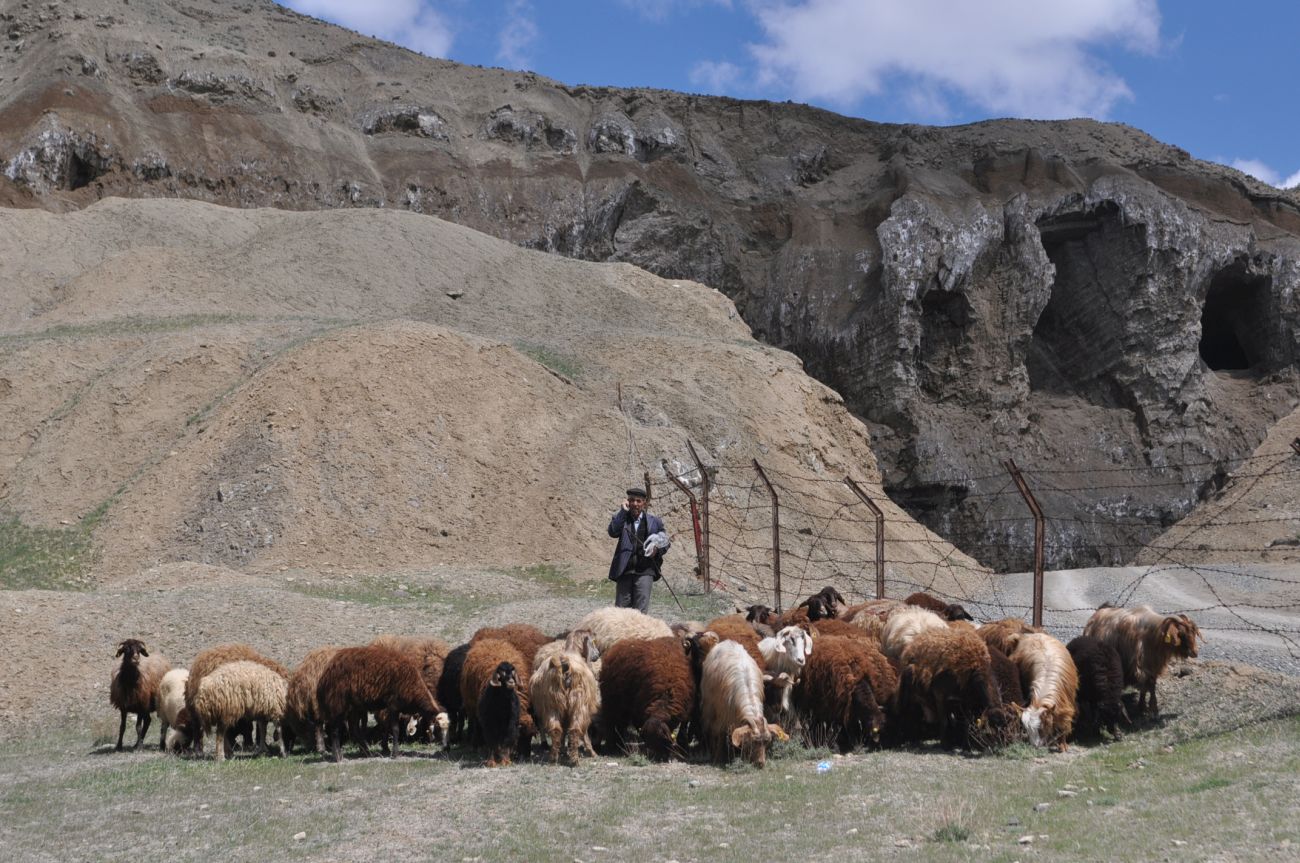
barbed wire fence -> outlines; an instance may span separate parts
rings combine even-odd
[[[644,466],[652,508],[673,529],[678,547],[695,556],[695,574],[703,591],[724,590],[741,606],[759,603],[783,610],[830,584],[855,600],[923,592],[964,606],[979,619],[1022,617],[1049,628],[1071,629],[1104,601],[1123,606],[1149,602],[1163,613],[1197,615],[1201,630],[1252,634],[1276,639],[1292,657],[1300,657],[1300,565],[1259,572],[1268,567],[1196,562],[1229,555],[1258,555],[1260,547],[1211,543],[1205,535],[1215,528],[1286,524],[1300,547],[1300,511],[1265,517],[1242,517],[1235,511],[1264,479],[1300,480],[1300,442],[1284,451],[1241,457],[1212,517],[1198,518],[1174,539],[1154,541],[1166,528],[1138,519],[1052,515],[1054,511],[1077,511],[1095,495],[1130,489],[1193,487],[1204,480],[1172,478],[1200,464],[1083,469],[1021,467],[1008,459],[1005,473],[953,478],[934,483],[962,490],[962,501],[1021,500],[1025,514],[1007,517],[984,507],[982,516],[941,538],[872,496],[852,476],[834,477],[812,467],[792,472],[757,459],[725,458],[707,464],[689,442],[683,458]],[[1110,539],[1095,541],[1096,558],[1128,560],[1127,577],[1091,578],[1072,593],[1044,583],[1044,573],[1058,556],[1078,549],[1078,538],[1067,539],[1071,527],[1104,523]],[[1032,586],[1019,577],[1031,572]],[[980,564],[995,557],[1001,565]]]

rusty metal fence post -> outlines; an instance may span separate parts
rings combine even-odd
[[[711,561],[711,539],[709,515],[709,504],[711,485],[711,478],[689,438],[686,443],[689,452],[701,476],[701,496],[700,529],[702,536],[702,542],[701,575],[704,580],[706,594],[711,593],[712,584]]]
[[[876,591],[876,598],[881,599],[885,598],[884,578],[885,574],[884,544],[884,518],[882,510],[872,501],[851,477],[847,476],[843,479],[845,484],[871,511],[875,518],[875,541]]]
[[[687,484],[671,472],[669,465],[666,460],[661,460],[661,464],[668,479],[682,491],[688,497],[697,561],[696,573],[698,578],[704,578],[706,593],[709,589],[707,577],[705,571],[704,548],[700,515],[696,497]]]
[[[772,502],[772,538],[773,564],[773,585],[775,609],[778,614],[782,611],[781,590],[780,541],[779,500],[776,492],[758,461],[754,458],[753,466],[759,477],[767,488]]]
[[[1035,524],[1034,574],[1033,587],[1033,625],[1040,628],[1043,624],[1043,587],[1045,531],[1045,520],[1042,510],[1013,460],[1008,458],[1004,464],[1033,515]]]

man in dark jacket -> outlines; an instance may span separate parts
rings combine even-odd
[[[615,606],[620,607],[633,607],[644,613],[648,613],[652,583],[661,578],[662,555],[667,550],[652,544],[649,555],[645,551],[646,542],[653,535],[664,532],[663,523],[658,517],[645,511],[648,494],[642,488],[630,488],[621,508],[614,513],[608,528],[609,535],[618,540],[608,576],[616,585]]]

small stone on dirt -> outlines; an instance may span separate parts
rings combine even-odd
[[[1040,813],[1046,811],[1050,808],[1051,804],[1047,802],[1042,802],[1034,805],[1033,810]]]
[[[306,832],[298,832],[292,837],[294,841],[301,841],[305,839],[307,835]]]
[[[1057,791],[1057,796],[1061,798],[1069,798],[1076,797],[1078,792],[1072,790],[1062,789]]]
[[[1023,835],[1017,840],[1019,845],[1027,845],[1032,844],[1034,840],[1034,836],[1030,835]]]

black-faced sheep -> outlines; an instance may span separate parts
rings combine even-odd
[[[1073,729],[1078,682],[1077,670],[1066,646],[1057,639],[1045,633],[1031,633],[1020,636],[1010,657],[1020,667],[1022,680],[1028,683],[1027,697],[1029,704],[1021,713],[1022,725],[1032,745],[1064,750]]]
[[[583,653],[583,641],[590,642],[590,635],[578,638],[572,649],[550,654],[539,662],[529,684],[531,707],[539,732],[550,743],[550,757],[553,764],[559,762],[562,750],[566,764],[577,765],[581,748],[594,755],[589,736],[589,728],[600,707],[600,694],[596,676]]]
[[[701,728],[707,748],[715,763],[726,763],[736,751],[756,766],[762,767],[766,761],[766,750],[774,735],[765,718],[763,706],[764,694],[763,676],[758,665],[738,642],[724,641],[710,650],[703,664],[700,685],[700,706]]]
[[[185,691],[186,705],[192,716],[197,716],[193,703],[193,698],[204,677],[225,663],[244,660],[255,662],[269,668],[288,680],[289,672],[284,666],[264,656],[245,644],[233,643],[220,645],[201,651],[192,661]],[[192,748],[196,754],[202,754],[204,728],[196,722]]]
[[[617,643],[604,653],[600,685],[604,729],[613,746],[624,747],[623,733],[628,726],[637,727],[650,757],[661,761],[680,753],[672,733],[692,719],[696,711],[698,684],[705,656],[718,641],[716,634],[706,632],[690,638],[627,639]]]
[[[897,674],[872,640],[826,636],[817,639],[804,667],[802,676],[794,691],[795,708],[799,711],[805,741],[811,745],[822,745],[833,741],[843,753],[869,739],[878,743],[886,724],[885,708],[895,697]]]
[[[597,647],[603,656],[615,643],[625,639],[644,640],[671,637],[673,633],[668,624],[662,620],[629,608],[605,607],[589,613],[574,628],[589,630],[593,635]]]
[[[777,629],[781,628],[780,616],[766,605],[756,604],[748,607],[745,611],[745,619],[761,637],[767,637],[773,635]]]
[[[259,749],[265,746],[267,724],[273,722],[278,725],[282,722],[287,698],[288,680],[273,670],[256,662],[242,660],[223,664],[204,677],[193,699],[195,723],[200,728],[216,728],[216,761],[225,760],[227,732],[242,722],[253,722],[258,730]]]
[[[475,728],[489,754],[486,763],[487,767],[510,766],[512,753],[519,743],[521,719],[524,711],[519,695],[520,683],[514,666],[509,661],[502,661],[493,670],[475,703]],[[472,652],[466,667],[471,668],[475,658]],[[506,643],[489,639],[489,643]]]
[[[138,751],[151,724],[151,715],[157,708],[159,686],[170,665],[162,655],[150,655],[145,644],[138,639],[130,638],[119,643],[116,655],[122,657],[121,663],[112,672],[109,692],[111,705],[120,711],[119,734],[115,749],[122,752],[128,712],[135,714],[137,739],[133,748]]]
[[[1122,662],[1115,648],[1094,637],[1082,635],[1072,639],[1066,646],[1075,664],[1079,680],[1077,700],[1078,717],[1076,726],[1079,730],[1098,735],[1104,727],[1113,737],[1120,737],[1119,722],[1129,722],[1121,699],[1124,687]]]
[[[1110,645],[1118,652],[1123,666],[1124,684],[1139,689],[1138,715],[1159,715],[1155,684],[1172,658],[1195,658],[1198,654],[1199,627],[1185,615],[1161,615],[1148,606],[1121,608],[1103,606],[1096,611],[1085,625],[1083,634],[1097,638]]]
[[[187,669],[173,668],[166,672],[160,681],[157,702],[157,712],[161,726],[160,741],[160,750],[177,752],[187,748],[192,731],[188,726],[188,714],[181,716],[185,711],[184,689],[189,673]]]
[[[342,646],[327,645],[312,649],[290,675],[284,726],[286,748],[291,750],[294,743],[301,744],[304,748],[325,754],[325,725],[318,701],[317,692],[320,676]]]
[[[895,659],[900,659],[903,652],[912,639],[926,630],[939,630],[950,631],[945,621],[942,617],[926,609],[913,606],[908,606],[891,614],[885,623],[881,633],[881,647],[886,656]]]
[[[471,644],[461,673],[461,697],[465,714],[470,718],[470,742],[475,745],[496,746],[510,721],[517,727],[509,736],[518,741],[518,753],[524,757],[528,756],[535,727],[531,716],[528,687],[531,675],[531,664],[513,644],[499,639],[485,638]],[[478,702],[486,694],[492,695],[488,709],[500,711],[510,707],[505,693],[495,691],[498,671],[503,664],[509,665],[515,681],[514,688],[518,701],[518,715],[511,719],[512,713],[500,715],[493,713],[488,714],[493,737],[487,737],[482,722],[484,714]],[[500,763],[501,759],[492,754],[491,762]]]
[[[920,741],[934,732],[944,746],[970,746],[977,741],[988,742],[1000,739],[1000,730],[1006,722],[987,647],[976,633],[944,627],[927,629],[917,634],[903,651],[895,711],[898,722],[896,737]]]
[[[937,614],[949,622],[958,620],[973,621],[973,617],[959,604],[953,604],[947,603],[929,594],[922,592],[917,592],[908,596],[904,601],[908,605],[925,608]]]
[[[433,722],[445,730],[448,719],[431,694],[420,673],[411,660],[394,649],[375,645],[341,648],[321,673],[317,687],[317,700],[321,716],[331,731],[331,754],[334,761],[341,761],[341,742],[345,725],[364,756],[370,755],[364,728],[368,712],[382,713],[390,719],[386,733],[392,741],[391,757],[398,755],[401,715],[416,715]]]

